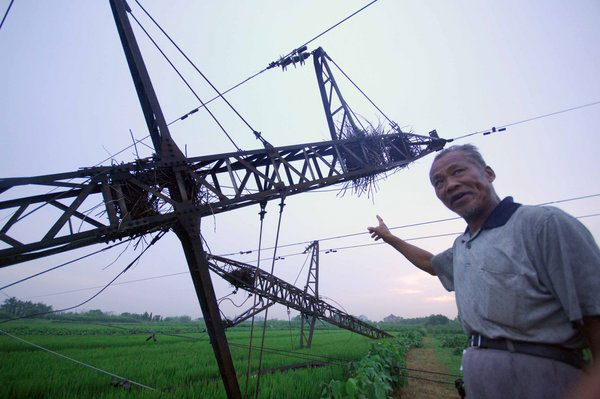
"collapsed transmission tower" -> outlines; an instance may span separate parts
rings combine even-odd
[[[357,135],[350,138],[340,132],[346,125],[329,124],[332,100],[337,99],[341,104],[341,111],[349,117],[350,113],[328,68],[323,73],[329,74],[318,82],[333,141],[293,145],[187,158],[172,139],[140,52],[127,15],[131,11],[124,0],[109,0],[122,44],[155,151],[154,157],[118,165],[83,168],[69,172],[31,177],[0,178],[0,208],[11,215],[0,228],[0,268],[92,245],[135,237],[162,230],[172,230],[181,242],[226,393],[229,398],[240,398],[240,389],[209,271],[216,266],[214,257],[210,263],[201,241],[200,222],[202,217],[285,197],[336,184],[350,182],[404,166],[444,146],[445,141],[434,135],[427,137],[400,132],[373,136]],[[259,273],[265,285],[260,288],[266,307],[276,298],[289,298],[290,308],[305,300],[300,311],[343,327],[352,323],[359,330],[362,324],[333,309],[319,299],[282,281]],[[94,216],[84,210],[87,203],[101,212]],[[236,264],[238,270],[248,270],[247,266]],[[325,58],[321,57],[319,63],[325,65]],[[324,87],[329,84],[329,95]],[[245,287],[254,290],[258,287]]]
[[[220,276],[234,286],[260,296],[272,302],[276,302],[299,311],[307,315],[330,323],[337,326],[371,338],[381,338],[392,337],[388,333],[373,326],[338,309],[315,296],[263,270],[241,262],[209,254],[209,269]]]

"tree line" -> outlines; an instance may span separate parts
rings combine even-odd
[[[24,301],[19,300],[15,297],[8,297],[0,307],[0,319],[8,319],[26,317],[36,317],[53,320],[92,322],[112,321],[113,322],[156,322],[179,323],[190,323],[194,321],[191,317],[186,315],[165,317],[148,312],[141,314],[125,312],[118,315],[106,312],[99,309],[95,309],[84,312],[77,313],[71,312],[54,312],[53,307],[40,302]]]

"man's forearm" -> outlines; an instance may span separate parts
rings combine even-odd
[[[381,238],[398,251],[414,265],[424,271],[432,275],[436,275],[431,265],[431,260],[433,256],[431,253],[409,243],[391,234]]]

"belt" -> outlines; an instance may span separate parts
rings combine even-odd
[[[493,349],[502,350],[551,359],[565,363],[582,370],[586,363],[581,349],[569,349],[561,346],[549,344],[535,343],[505,339],[493,339],[487,338],[478,334],[474,334],[469,337],[468,346],[485,349]]]

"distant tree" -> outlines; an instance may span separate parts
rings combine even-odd
[[[395,324],[402,322],[403,318],[401,317],[396,316],[392,314],[391,314],[383,319],[383,321],[386,323],[393,323],[391,324],[397,323]]]
[[[42,315],[52,311],[52,306],[47,305],[42,303],[34,303],[30,301],[20,301],[15,297],[11,297],[6,299],[0,307],[0,311],[13,317],[18,317],[36,315]]]
[[[102,310],[98,309],[94,309],[92,310],[88,310],[90,311],[86,312],[88,315],[97,316],[103,316],[105,315]]]
[[[451,321],[446,316],[439,314],[437,315],[430,315],[427,319],[425,323],[425,325],[431,326],[436,325],[444,325],[449,323]]]

